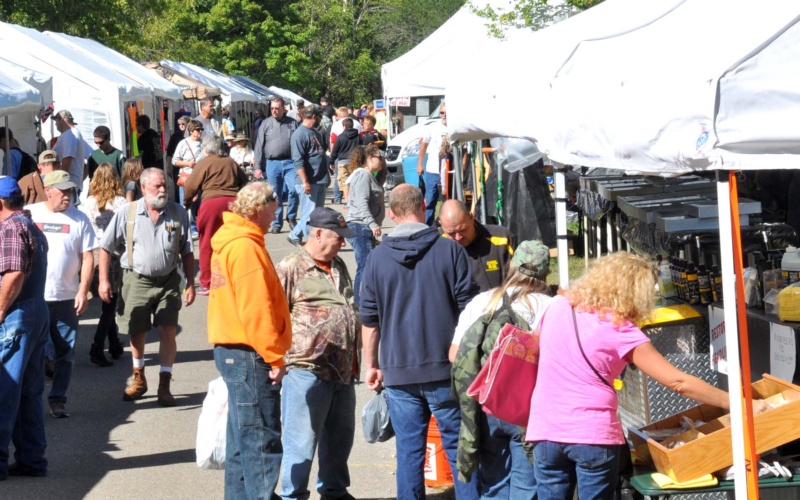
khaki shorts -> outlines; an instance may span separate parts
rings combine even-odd
[[[340,190],[344,191],[344,190],[348,189],[346,182],[351,172],[349,163],[338,163],[338,170],[337,181]]]
[[[182,306],[180,285],[181,281],[180,274],[176,270],[166,276],[153,278],[143,276],[133,271],[125,269],[123,273],[122,286],[118,312],[121,318],[118,326],[129,334],[147,333],[154,326],[177,326],[179,313]]]

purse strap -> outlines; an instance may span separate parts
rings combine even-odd
[[[590,361],[586,355],[581,342],[578,329],[575,311],[572,307],[572,314],[575,333],[578,343],[579,348],[586,362],[592,370],[596,375],[605,385],[613,390],[612,385],[604,378],[601,375]]]

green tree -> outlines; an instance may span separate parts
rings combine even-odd
[[[563,3],[548,3],[548,0],[514,0],[508,10],[497,11],[483,0],[471,0],[471,7],[474,12],[490,21],[489,28],[490,34],[501,39],[504,32],[510,28],[528,28],[535,31],[566,18],[573,11],[586,9],[603,1],[604,0],[567,0]]]

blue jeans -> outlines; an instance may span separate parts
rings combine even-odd
[[[228,388],[228,415],[226,441],[226,460],[224,478],[225,500],[254,499],[271,499],[277,485],[282,455],[280,409],[280,384],[274,385],[269,377],[270,366],[254,351],[247,349],[233,349],[217,345],[214,349],[215,364]]]
[[[427,432],[431,413],[435,416],[441,436],[443,446],[452,471],[457,471],[456,464],[457,444],[460,425],[460,412],[458,402],[451,396],[449,380],[433,382],[393,386],[387,386],[386,391],[391,421],[396,435],[397,476],[397,500],[420,499],[425,498],[425,491],[423,470],[425,461]],[[479,498],[477,478],[475,474],[469,483],[460,482],[454,473],[456,499],[461,500],[470,500]]]
[[[281,228],[283,224],[283,202],[282,195],[284,190],[284,186],[288,186],[288,197],[286,211],[286,220],[296,220],[298,215],[299,197],[294,189],[296,172],[294,165],[291,159],[281,160],[268,160],[266,162],[266,173],[268,182],[273,188],[279,199],[278,208],[275,213],[275,219],[271,225]]]
[[[316,208],[324,206],[325,198],[327,187],[325,184],[311,184],[311,195],[305,194],[302,184],[295,184],[296,192],[300,199],[299,218],[298,222],[294,229],[289,233],[289,237],[296,241],[303,241],[307,240],[308,234],[308,224],[311,212]]]
[[[535,475],[537,485],[538,497],[543,500],[553,500],[557,499],[572,500],[577,483],[579,498],[604,499],[613,499],[617,483],[620,445],[565,444],[546,441],[534,443]]]
[[[482,498],[491,498],[520,500],[536,498],[537,492],[536,481],[534,475],[534,468],[523,447],[524,436],[520,432],[520,427],[513,425],[481,412],[481,433],[479,454],[480,458],[479,474],[480,474]]]
[[[434,217],[437,203],[439,199],[439,191],[440,175],[426,172],[424,173],[425,191],[424,195],[426,204],[426,224],[433,227],[434,221]]]
[[[375,239],[371,230],[368,225],[352,222],[348,222],[348,226],[357,233],[355,237],[346,239],[353,249],[357,267],[354,282],[354,299],[357,306],[360,306],[360,286],[362,277],[368,254],[375,248]]]
[[[284,452],[280,496],[284,499],[308,499],[310,495],[308,486],[315,449],[319,448],[319,460],[317,490],[320,495],[332,498],[338,498],[345,495],[350,484],[350,478],[347,462],[352,448],[355,430],[355,411],[356,403],[354,383],[343,384],[337,381],[322,380],[308,370],[296,368],[288,371],[283,380],[282,398],[283,436]]]
[[[48,335],[48,316],[42,299],[30,299],[18,302],[17,307],[10,310],[0,326],[0,476],[5,477],[8,471],[9,444],[13,439],[16,463],[40,472],[47,472],[45,427],[42,395],[45,387],[43,366],[44,348]]]
[[[71,380],[74,364],[75,343],[79,320],[74,307],[74,300],[48,302],[50,324],[49,329],[52,342],[55,350],[54,365],[54,374],[51,389],[48,396],[48,402],[67,402],[66,394]]]

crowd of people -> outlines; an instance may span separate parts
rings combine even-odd
[[[104,302],[89,354],[93,364],[107,367],[125,353],[119,335],[128,334],[133,374],[121,393],[124,401],[136,401],[148,392],[144,354],[146,333],[156,326],[159,336],[157,404],[167,407],[177,405],[171,387],[179,313],[200,295],[208,296],[208,334],[217,368],[228,389],[225,498],[308,498],[312,461],[318,457],[317,491],[323,499],[351,499],[348,461],[354,439],[356,411],[355,383],[363,371],[367,388],[385,393],[396,439],[398,499],[425,498],[423,475],[428,425],[434,416],[455,478],[456,498],[571,498],[576,487],[581,498],[612,498],[623,441],[612,381],[632,362],[659,383],[699,401],[726,407],[727,394],[679,371],[657,353],[637,325],[653,308],[654,275],[648,261],[627,253],[601,258],[566,292],[547,285],[550,250],[537,240],[517,243],[506,227],[479,223],[464,203],[450,198],[439,205],[441,160],[447,157],[446,108],[441,106],[443,126],[424,138],[419,168],[426,181],[425,191],[410,183],[396,186],[387,200],[381,180],[387,123],[365,105],[362,111],[305,103],[293,118],[279,97],[256,128],[254,148],[228,115],[216,119],[213,100],[202,101],[197,117],[179,119],[165,155],[153,147],[148,120],[138,119],[140,157],[127,159],[109,143],[110,130],[102,125],[94,130],[96,150],[87,155],[69,110],[55,114],[60,140],[38,156],[38,171],[23,174],[21,155],[9,155],[12,176],[0,177],[0,314],[4,337],[0,355],[6,383],[0,384],[0,476],[46,476],[43,393],[46,351],[52,349],[53,381],[47,399],[51,416],[66,419],[79,316],[87,307],[90,291]],[[473,348],[488,341],[470,335],[472,324],[506,306],[531,327],[541,324],[539,376],[526,430],[498,420],[450,389],[475,376],[489,354],[476,355]],[[265,234],[279,234],[287,221],[293,252],[275,265],[265,244]],[[353,248],[357,268],[352,273],[339,254],[348,242]],[[331,182],[335,201],[347,202],[339,211],[324,205]],[[195,285],[194,224],[198,231],[199,283]],[[390,236],[381,232],[386,215],[396,224]],[[177,203],[170,201],[170,178],[178,184]],[[84,177],[91,177],[88,196],[79,197]],[[13,440],[15,461],[9,465],[9,443]]]

